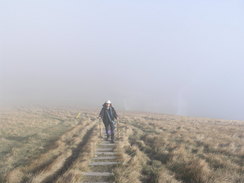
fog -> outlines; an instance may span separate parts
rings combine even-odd
[[[244,120],[244,71],[244,1],[209,1],[176,0],[170,1],[109,1],[82,1],[74,0],[70,1],[56,0],[51,1],[11,0],[1,0],[0,5],[0,98],[1,106],[35,105],[60,106],[76,106],[84,108],[100,108],[105,100],[110,99],[117,109],[123,111],[141,111],[216,118]]]

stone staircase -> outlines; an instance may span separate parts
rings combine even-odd
[[[102,140],[97,143],[95,150],[94,155],[89,165],[90,172],[83,172],[83,181],[80,183],[113,183],[114,181],[114,176],[112,170],[114,167],[120,164],[118,153],[115,150],[117,144],[116,140],[114,144],[109,141]],[[105,139],[105,135],[103,135],[103,139]]]

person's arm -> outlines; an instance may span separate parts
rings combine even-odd
[[[118,119],[118,116],[115,109],[113,107],[113,111],[115,119]]]
[[[103,108],[102,108],[99,114],[99,117],[103,118],[104,114],[104,112]]]

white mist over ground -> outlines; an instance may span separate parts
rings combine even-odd
[[[182,1],[178,0],[168,1],[80,1],[76,0],[70,1],[51,1],[9,0],[0,2],[0,101],[2,106],[21,105],[47,105],[78,106],[86,108],[100,108],[103,102],[108,99],[112,100],[115,107],[121,110],[134,110],[229,119],[244,119],[244,114],[242,110],[244,106],[244,33],[244,1]]]

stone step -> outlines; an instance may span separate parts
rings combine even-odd
[[[102,156],[93,158],[93,160],[106,160],[113,159],[117,159],[117,157],[115,156],[107,156],[101,157]]]
[[[98,147],[99,148],[111,148],[116,146],[117,144],[118,143],[114,143],[108,142],[110,143],[103,143],[96,145],[99,146],[103,146],[103,147]],[[107,146],[109,147],[104,147],[105,146]]]
[[[101,141],[100,144],[114,144],[116,143],[111,143],[110,140],[108,141]],[[116,142],[116,141],[115,140],[115,142]]]
[[[89,166],[101,166],[114,165],[120,164],[120,162],[93,162],[89,164],[91,165]]]
[[[118,155],[118,153],[116,152],[97,152],[94,154],[99,155]]]
[[[112,143],[108,142],[110,143],[103,143],[97,145],[99,146],[113,146],[117,145]]]
[[[109,182],[81,182],[84,183],[111,183]]]
[[[81,182],[84,183],[112,183],[110,182]]]
[[[83,172],[82,174],[85,176],[113,176],[113,173],[109,172]]]
[[[110,140],[112,139],[106,140],[106,138],[103,139],[99,142],[104,143],[110,143]]]
[[[96,151],[113,151],[114,148],[97,148]]]

